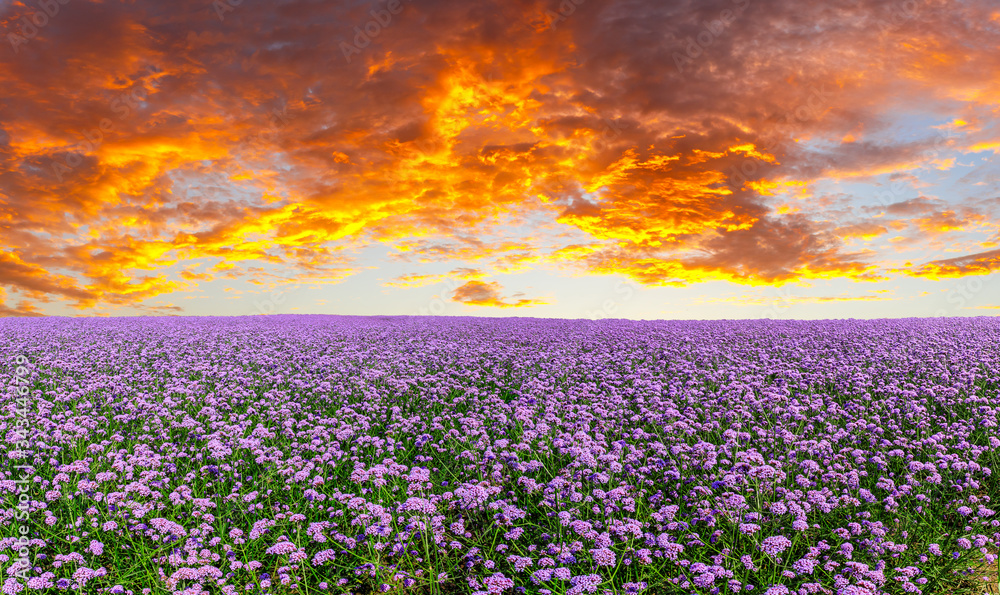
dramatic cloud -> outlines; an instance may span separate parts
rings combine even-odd
[[[935,278],[962,277],[968,275],[984,275],[1000,270],[1000,249],[985,252],[930,262],[922,265],[914,269],[901,271],[916,276]]]
[[[454,291],[452,295],[452,301],[475,306],[489,306],[503,308],[521,307],[548,303],[541,300],[522,298],[520,293],[513,294],[512,298],[519,298],[510,303],[507,298],[501,297],[502,286],[496,282],[485,283],[481,281],[469,281]]]
[[[989,252],[956,260],[946,250],[981,251],[997,234],[998,182],[987,175],[1000,153],[1000,18],[988,0],[841,1],[804,3],[793,0],[587,0],[578,4],[554,0],[240,3],[177,0],[167,9],[152,0],[72,0],[33,29],[33,3],[11,3],[0,14],[0,170],[0,279],[7,311],[32,312],[54,301],[87,313],[104,306],[156,307],[151,303],[216,283],[263,282],[262,267],[282,281],[341,283],[364,271],[406,264],[369,288],[404,293],[448,278],[464,282],[454,297],[460,303],[501,307],[539,305],[540,301],[499,296],[499,284],[481,281],[540,270],[580,276],[615,274],[649,286],[692,286],[711,281],[755,285],[827,279],[877,281],[905,275],[936,277],[992,272],[998,266]]]

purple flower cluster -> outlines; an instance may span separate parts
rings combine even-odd
[[[22,465],[32,466],[28,508],[38,525],[28,537],[36,564],[23,575],[4,576],[3,592],[76,591],[137,595],[163,589],[176,593],[394,592],[444,583],[479,594],[562,593],[762,593],[770,595],[932,593],[949,577],[995,563],[1000,534],[996,465],[1000,459],[1000,320],[984,318],[950,320],[675,322],[278,316],[274,317],[179,319],[0,319],[5,360],[27,355],[32,420],[25,459],[0,460],[0,492],[8,503],[17,500]],[[0,396],[0,435],[11,437],[17,414],[13,394]],[[146,577],[109,563],[150,551]],[[17,539],[2,537],[0,563],[17,557]],[[14,535],[15,511],[8,507],[0,519],[0,535]],[[9,385],[15,368],[0,366],[0,381]]]

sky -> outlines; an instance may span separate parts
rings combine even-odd
[[[1000,315],[1000,6],[991,0],[677,0],[393,0],[366,2],[283,0],[0,0],[0,316],[256,315],[289,313],[663,319],[856,318]]]

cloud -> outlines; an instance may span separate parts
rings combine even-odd
[[[3,251],[0,255],[0,277],[6,286],[26,292],[45,295],[53,294],[75,300],[79,303],[91,303],[99,296],[94,293],[79,288],[73,279],[65,276],[51,274],[44,267],[27,262],[18,253]]]
[[[647,284],[691,284],[716,280],[755,284],[817,278],[880,279],[893,249],[853,250],[849,241],[889,229],[804,199],[818,181],[868,183],[886,174],[915,186],[969,152],[993,149],[1000,135],[992,123],[1000,101],[998,38],[989,2],[918,2],[915,12],[892,19],[896,6],[873,0],[828,5],[779,0],[681,2],[589,0],[555,23],[552,1],[408,2],[369,44],[346,57],[343,48],[371,18],[371,5],[344,2],[242,3],[220,19],[209,2],[178,0],[169,14],[151,0],[127,3],[81,1],[64,4],[39,35],[16,51],[0,52],[0,83],[6,91],[0,146],[0,234],[16,256],[0,257],[0,281],[11,290],[35,291],[80,309],[136,303],[183,290],[204,279],[170,271],[181,261],[203,260],[216,282],[254,273],[236,263],[266,263],[314,280],[339,281],[371,265],[356,256],[362,248],[386,244],[396,260],[507,272],[567,264],[581,274],[620,273]],[[885,207],[887,215],[912,218],[923,240],[940,232],[978,230],[962,190],[950,201],[906,200]],[[920,123],[906,135],[889,134],[918,96],[923,120],[951,122],[939,131]],[[8,29],[34,7],[19,2],[1,17]],[[788,191],[800,193],[792,208],[775,207]],[[403,277],[394,282],[411,286],[431,278]]]
[[[0,317],[37,317],[44,316],[44,314],[34,309],[31,303],[22,301],[17,308],[12,308],[0,302]]]
[[[45,315],[37,309],[35,304],[25,299],[21,300],[17,307],[10,307],[5,302],[6,290],[0,285],[0,317],[35,317]]]
[[[517,293],[507,299],[501,295],[503,287],[497,282],[485,282],[472,280],[457,288],[452,294],[452,301],[468,305],[504,308],[525,307],[548,304],[549,303],[538,299],[519,298],[524,294]],[[507,300],[517,298],[513,303]]]
[[[860,222],[837,228],[834,232],[837,236],[844,239],[855,238],[866,240],[873,239],[881,235],[888,233],[888,229],[884,226],[873,222]]]
[[[984,275],[1000,270],[1000,249],[948,259],[938,260],[926,263],[918,267],[897,269],[892,271],[912,276],[936,279],[962,277],[969,275]]]
[[[936,234],[954,231],[963,231],[971,228],[986,221],[986,215],[968,210],[963,214],[959,214],[952,210],[936,212],[926,217],[913,219],[913,223],[925,234]]]
[[[865,262],[868,252],[843,253],[839,248],[839,238],[801,215],[793,214],[780,219],[765,218],[747,228],[706,238],[696,254],[673,256],[652,251],[642,253],[620,248],[597,252],[586,257],[591,269],[609,273],[620,272],[646,285],[667,285],[682,286],[706,280],[726,281],[749,285],[778,284],[800,279],[844,277],[868,280],[880,280],[875,265]]]
[[[461,267],[444,274],[410,274],[402,275],[389,282],[382,284],[387,287],[404,288],[412,288],[435,284],[443,281],[447,279],[456,279],[463,280],[484,278],[486,274],[477,268]]]
[[[890,204],[885,207],[886,212],[893,215],[910,217],[914,215],[926,213],[939,207],[941,202],[922,196],[916,198]]]

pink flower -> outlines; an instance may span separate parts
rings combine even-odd
[[[104,545],[99,541],[94,540],[90,542],[88,550],[94,555],[97,556],[101,556],[104,550]]]
[[[613,551],[607,548],[600,548],[598,549],[591,550],[595,563],[601,566],[613,566],[616,561],[616,557]]]
[[[501,573],[497,573],[492,576],[483,579],[483,583],[487,586],[488,592],[497,594],[502,593],[506,590],[514,586],[514,581],[506,577]]]
[[[790,540],[783,536],[773,536],[764,539],[761,544],[760,549],[772,556],[776,556],[792,545]]]
[[[274,555],[286,555],[296,551],[298,548],[294,543],[285,541],[274,544],[266,550],[266,553]]]

